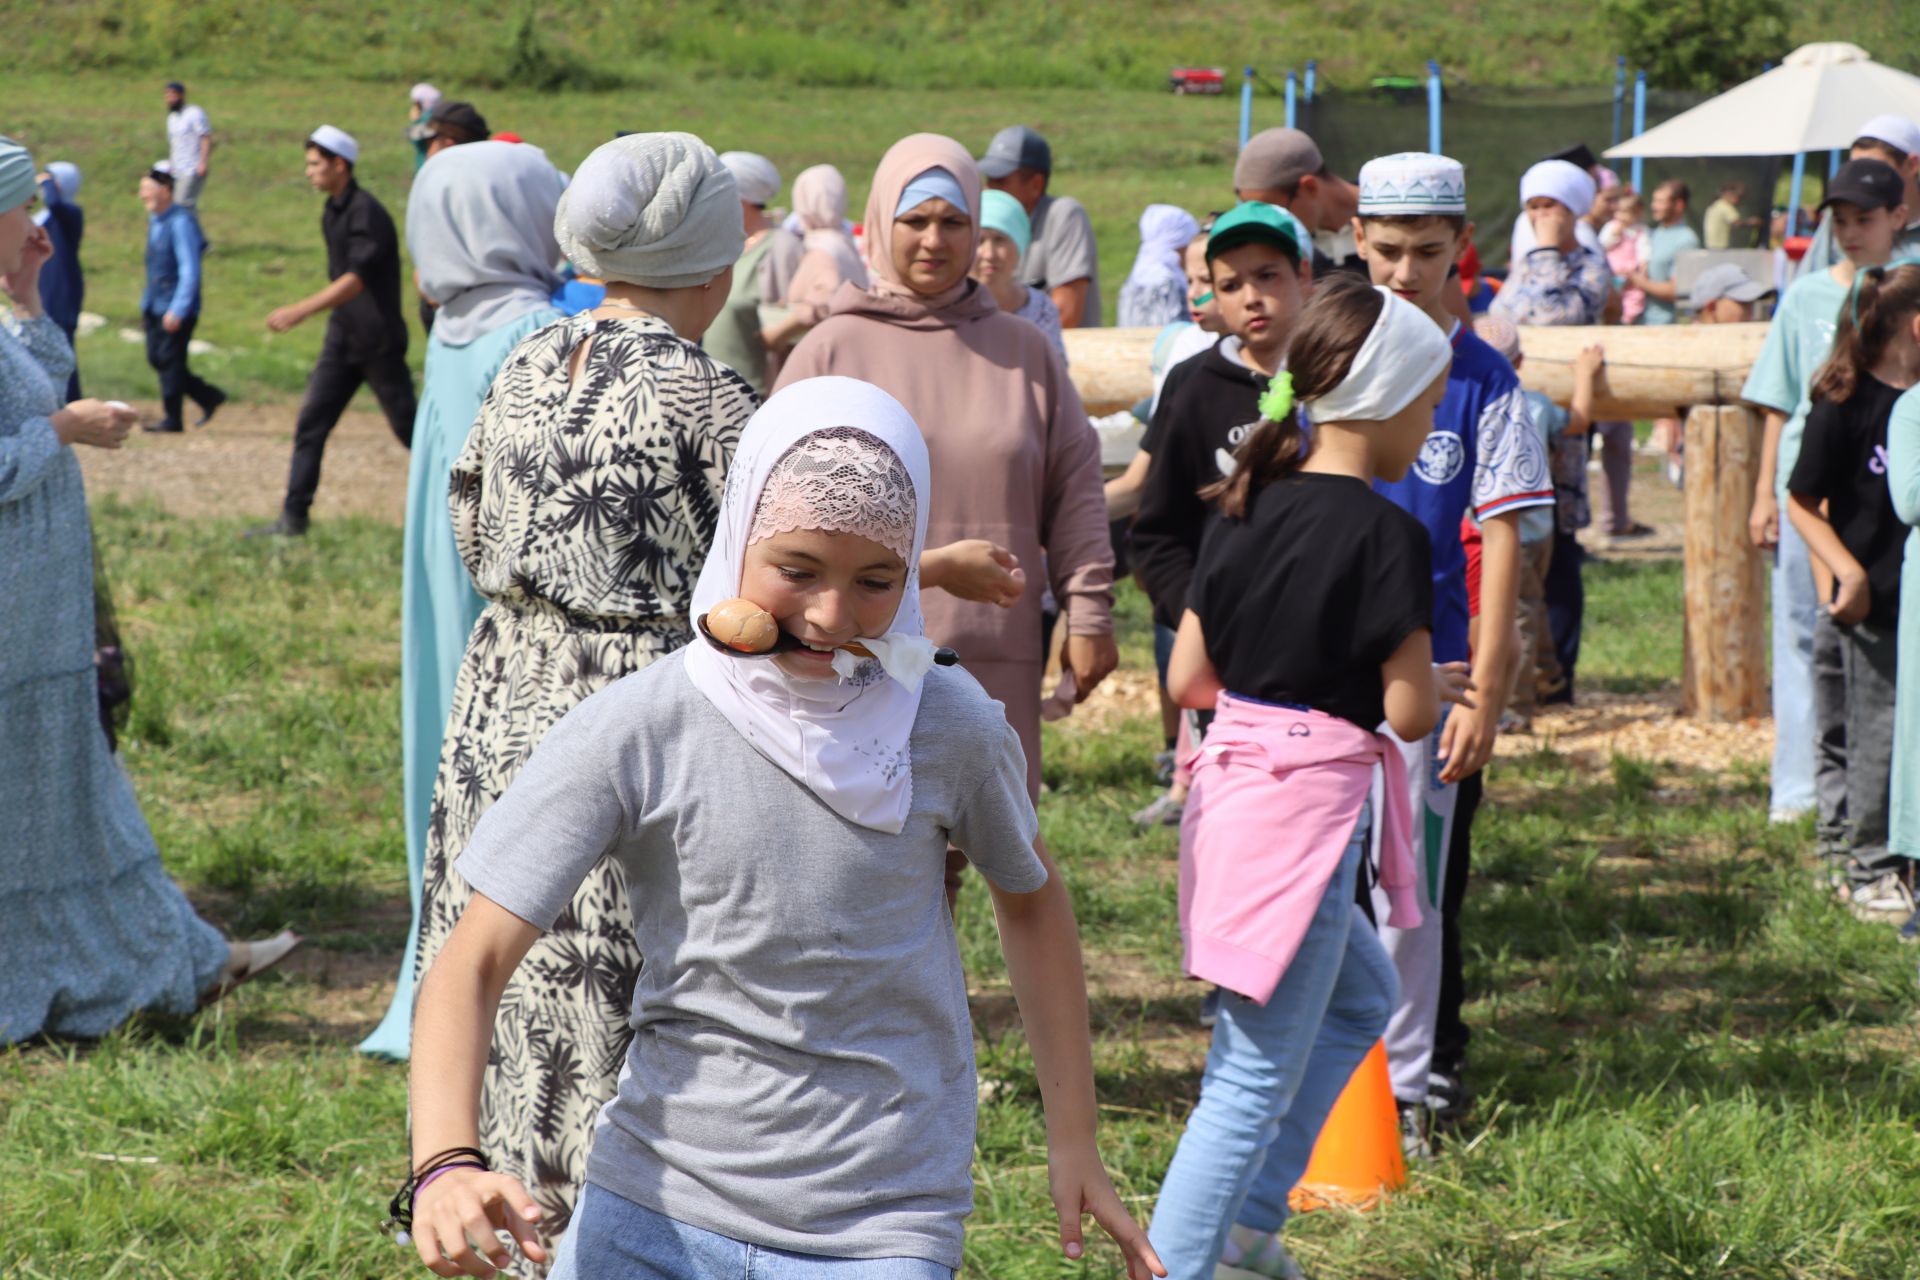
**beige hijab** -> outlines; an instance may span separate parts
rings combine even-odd
[[[876,170],[864,218],[866,252],[872,293],[911,297],[936,310],[958,301],[971,290],[973,282],[963,274],[958,284],[936,296],[920,295],[902,280],[892,261],[891,245],[896,206],[907,186],[923,172],[939,167],[951,173],[965,194],[973,224],[966,256],[969,263],[978,247],[982,181],[973,157],[960,143],[942,135],[923,133],[902,138],[887,151]]]

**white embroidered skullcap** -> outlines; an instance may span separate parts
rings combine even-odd
[[[1358,216],[1435,215],[1464,215],[1467,209],[1464,165],[1448,157],[1430,153],[1408,152],[1374,158],[1361,167],[1358,177],[1359,193]]]
[[[351,163],[357,162],[359,148],[356,140],[343,130],[328,124],[322,124],[309,135],[307,141],[311,144],[316,145]]]

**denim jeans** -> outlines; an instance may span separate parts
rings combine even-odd
[[[865,1259],[800,1254],[746,1243],[663,1216],[588,1181],[568,1232],[560,1245],[550,1280],[953,1280],[953,1271],[931,1260],[908,1257]]]
[[[1399,996],[1394,967],[1355,900],[1355,881],[1368,848],[1368,814],[1365,809],[1297,953],[1266,1006],[1225,992],[1204,1073],[1201,1093],[1162,1186],[1148,1235],[1173,1280],[1209,1280],[1233,1223],[1273,1233],[1288,1217],[1287,1194],[1303,1174],[1325,1118],[1365,1055],[1380,1037]]]
[[[1779,522],[1779,539],[1772,576],[1772,704],[1776,739],[1772,762],[1770,808],[1779,813],[1811,810],[1815,804],[1815,728],[1813,674],[1813,633],[1820,606],[1817,601],[1806,543],[1783,514]]]

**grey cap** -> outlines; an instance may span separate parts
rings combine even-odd
[[[1755,281],[1735,263],[1723,262],[1707,267],[1693,281],[1688,295],[1690,303],[1697,310],[1723,297],[1742,303],[1752,303],[1775,291],[1770,287]]]
[[[1238,155],[1233,175],[1233,186],[1236,193],[1259,191],[1289,191],[1296,188],[1301,177],[1321,174],[1327,169],[1321,152],[1309,134],[1295,128],[1275,127],[1252,136]]]
[[[1025,126],[1010,126],[998,132],[992,140],[985,155],[979,158],[978,166],[983,177],[996,180],[1006,178],[1018,169],[1024,168],[1051,175],[1051,151],[1046,139],[1036,131]]]

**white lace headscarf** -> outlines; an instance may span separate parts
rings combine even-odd
[[[692,595],[695,617],[738,595],[747,546],[775,533],[814,528],[858,534],[899,553],[908,567],[904,591],[886,635],[861,638],[882,660],[862,662],[837,654],[835,677],[805,678],[788,675],[774,660],[736,658],[719,653],[698,636],[687,650],[686,667],[694,685],[756,750],[800,781],[840,816],[862,826],[897,834],[904,826],[913,799],[909,742],[931,653],[920,610],[918,562],[925,543],[931,468],[924,440],[909,413],[885,391],[854,378],[822,377],[795,382],[772,396],[748,422],[730,468],[716,536]]]

